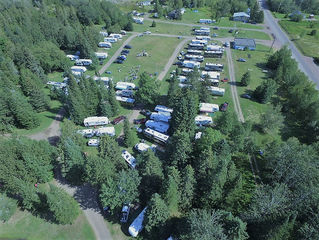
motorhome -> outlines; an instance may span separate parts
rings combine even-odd
[[[106,59],[108,57],[108,53],[99,52],[95,52],[95,56],[99,59]]]
[[[123,39],[122,38],[122,34],[119,34],[113,33],[108,36],[111,38],[115,38],[119,40]]]
[[[123,150],[121,156],[122,154],[122,156],[132,169],[135,169],[136,165],[136,160],[127,150]]]
[[[195,117],[195,124],[199,126],[205,126],[209,125],[213,123],[212,117],[209,116],[199,115]]]
[[[208,71],[221,71],[219,72],[223,71],[224,66],[223,64],[211,63],[206,63],[205,66],[205,70]]]
[[[141,232],[143,228],[143,224],[144,218],[147,208],[146,206],[142,211],[136,218],[129,227],[128,231],[132,237],[137,237],[137,235]]]
[[[148,128],[150,128],[157,131],[161,133],[165,133],[167,132],[169,128],[169,124],[164,122],[160,122],[151,120],[147,120],[149,121],[146,121],[145,126]]]
[[[113,127],[100,127],[102,128],[97,128],[95,131],[95,135],[99,137],[104,135],[115,136],[115,128]]]
[[[194,69],[195,67],[199,69],[200,67],[200,63],[195,61],[189,61],[185,60],[183,63],[183,67],[187,68]]]
[[[195,35],[200,35],[209,36],[210,34],[210,30],[204,30],[196,29],[194,32]]]
[[[203,50],[204,50],[205,45],[201,44],[189,43],[188,45],[188,49]]]
[[[85,118],[83,122],[84,122],[84,126],[89,127],[87,126],[92,126],[105,125],[109,124],[109,119],[106,117],[100,117],[95,116],[91,117]]]
[[[104,37],[104,42],[116,43],[118,40],[117,38],[107,37],[105,39]]]
[[[211,37],[209,36],[196,36],[196,39],[201,40],[211,41]]]
[[[187,52],[187,54],[194,55],[202,55],[203,53],[203,51],[198,50],[188,49]]]
[[[222,51],[225,49],[223,47],[216,45],[207,45],[207,51]]]
[[[95,134],[94,130],[92,129],[80,129],[82,130],[78,130],[77,133],[80,134],[85,137],[90,138],[94,136]]]
[[[223,56],[223,51],[205,51],[204,54],[205,57],[220,58]]]
[[[132,90],[136,88],[136,85],[134,83],[126,82],[117,82],[116,86],[115,87],[116,89],[121,90]]]
[[[190,43],[194,44],[198,44],[207,45],[208,44],[207,40],[202,40],[194,39],[190,41],[192,42]]]
[[[190,61],[202,62],[204,61],[204,57],[200,55],[192,55],[186,54],[185,56],[185,60],[186,59]]]
[[[225,94],[225,89],[223,88],[216,87],[212,86],[208,86],[207,89],[213,94],[211,95],[222,96]]]
[[[200,103],[199,106],[199,111],[205,113],[213,113],[219,111],[219,106],[218,104],[204,103]]]
[[[219,72],[209,71],[202,71],[201,76],[202,78],[206,78],[207,77],[208,79],[219,80],[220,80],[220,74]]]
[[[171,118],[171,114],[167,112],[154,112],[150,115],[150,119],[156,121],[164,122],[168,123]]]
[[[173,109],[171,108],[165,107],[167,106],[160,105],[156,105],[156,107],[154,109],[155,111],[160,112],[165,112],[172,113],[173,111]]]
[[[75,61],[75,64],[78,66],[88,66],[92,64],[93,63],[91,59],[79,59]]]
[[[169,136],[156,131],[150,128],[146,128],[143,132],[145,136],[146,136],[152,139],[157,142],[166,144],[168,142]]]
[[[116,96],[116,100],[117,100],[121,102],[129,104],[133,104],[135,101],[135,99],[126,97],[118,96]]]
[[[149,149],[155,150],[156,146],[155,145],[149,146],[148,144],[144,143],[138,143],[134,146],[134,150],[135,148],[138,152],[142,153],[140,152],[144,152],[148,150]]]
[[[79,58],[79,56],[77,55],[66,55],[66,57],[67,57],[72,61],[78,60]]]

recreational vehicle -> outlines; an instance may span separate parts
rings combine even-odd
[[[115,128],[113,127],[102,127],[95,130],[95,135],[99,137],[104,135],[115,136]]]
[[[134,93],[133,90],[117,90],[116,93],[117,96],[128,97],[130,98],[133,97]]]
[[[67,57],[72,61],[78,60],[79,58],[79,56],[77,55],[66,55],[66,57]]]
[[[198,50],[188,49],[187,52],[187,54],[194,55],[202,55],[203,51]]]
[[[189,49],[201,50],[205,50],[204,49],[205,46],[202,44],[197,44],[189,43],[188,46]]]
[[[149,121],[146,121],[145,126],[148,128],[150,128],[157,131],[162,133],[166,133],[167,132],[169,128],[169,124],[164,122],[159,122],[151,120],[147,120]]]
[[[196,29],[194,32],[195,35],[199,35],[208,36],[210,35],[210,30],[204,30]]]
[[[214,22],[217,22],[212,20],[213,19],[201,19],[200,18],[199,23],[208,24],[210,24]]]
[[[100,35],[104,36],[102,37],[107,37],[108,35],[108,33],[104,31],[100,31]]]
[[[133,17],[133,21],[138,24],[143,24],[144,22],[144,18],[140,17]]]
[[[134,147],[137,151],[141,153],[142,152],[144,152],[148,150],[149,149],[155,150],[156,146],[155,145],[149,146],[148,144],[144,143],[137,143]]]
[[[105,39],[104,37],[104,42],[116,43],[118,40],[117,38],[110,37],[106,37]]]
[[[158,122],[161,121],[159,122],[164,122],[168,123],[171,118],[171,114],[167,112],[154,112],[150,115],[150,119]]]
[[[115,87],[116,89],[121,90],[132,90],[136,88],[136,85],[134,83],[124,82],[117,82],[116,86]]]
[[[208,71],[223,71],[224,65],[222,64],[210,63],[206,63],[205,66],[205,70]]]
[[[181,74],[185,76],[187,76],[191,73],[195,71],[192,69],[187,68],[183,68]]]
[[[161,105],[158,105],[153,109],[158,112],[163,112],[172,113],[173,111],[173,109],[171,108],[169,108],[165,106]]]
[[[205,103],[201,103],[200,102],[199,107],[200,112],[207,113],[213,113],[219,111],[219,105],[217,104]]]
[[[206,71],[202,71],[201,76],[203,78],[209,77],[207,78],[209,79],[216,80],[220,80],[220,74],[219,72],[209,71],[210,72]]]
[[[49,81],[48,80],[47,85],[51,85],[51,86],[56,88],[61,89],[67,86],[67,84],[63,82],[57,82]]]
[[[111,48],[112,46],[113,45],[109,42],[99,42],[98,46],[101,48]]]
[[[196,36],[196,39],[201,40],[211,41],[211,37],[209,36]]]
[[[200,64],[199,62],[191,61],[187,61],[187,60],[183,62],[183,67],[187,68],[194,69],[195,67],[200,68]]]
[[[95,134],[93,129],[81,129],[83,130],[78,130],[77,133],[80,134],[85,137],[90,138],[94,136],[94,134]]]
[[[88,146],[98,147],[99,145],[99,139],[90,139],[88,142]]]
[[[118,39],[119,40],[123,39],[122,38],[122,34],[117,34],[113,33],[109,35],[109,37]]]
[[[143,132],[145,136],[146,136],[152,139],[157,142],[166,144],[169,138],[169,136],[156,131],[150,128],[146,128]]]
[[[116,96],[116,100],[117,100],[124,103],[133,104],[135,101],[135,99],[131,98],[124,97],[120,96]]]
[[[108,53],[99,52],[95,52],[95,56],[99,59],[106,59],[108,57]]]
[[[208,116],[199,115],[195,117],[195,124],[199,126],[205,126],[209,125],[213,123],[212,117]]]
[[[187,82],[187,77],[185,76],[178,76],[178,79],[180,83],[184,83]]]
[[[207,40],[202,40],[195,39],[191,40],[192,45],[193,44],[196,44],[207,45],[208,41],[207,43]]]
[[[200,55],[192,55],[186,54],[185,56],[185,60],[186,59],[190,61],[202,62],[204,61],[204,57]]]
[[[205,51],[204,54],[205,57],[220,58],[223,56],[223,51]]]
[[[109,119],[106,117],[99,117],[95,116],[93,117],[89,117],[84,119],[84,126],[88,127],[89,126],[108,125],[107,124],[109,123]]]
[[[146,206],[142,211],[132,223],[129,227],[128,231],[132,237],[137,237],[137,235],[141,232],[143,228],[143,224],[144,218],[147,208]]]
[[[127,150],[123,150],[121,156],[122,154],[122,156],[132,169],[135,169],[136,165],[136,160]]]
[[[75,61],[75,64],[78,66],[88,66],[92,64],[92,60],[90,59],[79,59]]]
[[[216,45],[208,45],[207,47],[207,51],[222,51],[225,49],[223,47]]]
[[[217,87],[209,86],[207,87],[208,89],[212,94],[212,95],[223,96],[225,94],[225,90],[226,89]]]

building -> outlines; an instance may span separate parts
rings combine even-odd
[[[248,22],[250,18],[250,15],[244,12],[236,12],[238,13],[234,13],[233,16],[233,21],[235,21]]]
[[[169,124],[164,122],[159,122],[151,120],[147,120],[149,121],[146,121],[145,126],[148,128],[150,128],[161,133],[165,133],[167,132],[169,128]]]
[[[93,117],[89,117],[84,119],[83,124],[84,122],[84,126],[88,127],[89,126],[106,125],[109,123],[109,119],[106,117],[99,117],[95,116]]]
[[[251,50],[255,50],[256,48],[256,44],[254,39],[244,38],[235,38],[233,43],[233,47],[234,49],[243,50],[247,49]]]
[[[195,117],[195,124],[199,126],[207,126],[213,123],[212,117],[209,116],[199,115]]]
[[[199,107],[200,112],[207,113],[213,113],[219,111],[219,105],[217,104],[205,103],[201,103],[200,102]]]

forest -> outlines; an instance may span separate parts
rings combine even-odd
[[[310,14],[319,14],[319,1],[317,0],[308,0],[304,1],[296,0],[269,0],[267,1],[269,5],[271,10],[274,11],[288,14],[296,10],[300,10]]]

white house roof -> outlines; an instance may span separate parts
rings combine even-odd
[[[237,12],[233,14],[234,19],[236,17],[248,17],[248,18],[251,16],[244,12]]]
[[[214,113],[213,112],[219,111],[219,106],[217,104],[205,103],[201,103],[199,104],[200,112]]]

